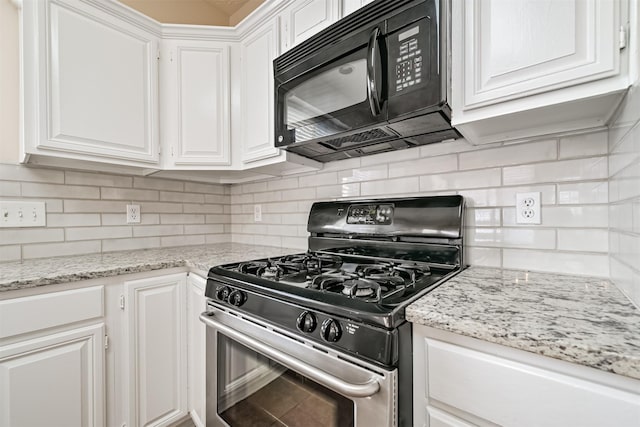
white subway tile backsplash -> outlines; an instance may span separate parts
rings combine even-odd
[[[57,243],[33,244],[23,246],[23,259],[46,258],[51,257],[53,253],[55,256],[64,256],[79,255],[93,253],[99,253],[101,250],[101,242],[98,240],[88,240],[84,241]]]
[[[558,204],[589,204],[608,203],[608,181],[594,181],[596,182],[574,183],[558,184]]]
[[[216,204],[197,204],[183,203],[183,213],[209,213],[213,214],[214,213],[224,213],[224,206]]]
[[[126,225],[126,213],[105,213],[101,215],[101,224],[104,226],[122,225]],[[140,217],[141,222],[135,226],[142,225],[155,225],[160,223],[159,214],[153,213],[141,213]]]
[[[267,225],[267,234],[277,236],[298,236],[298,230],[297,226],[293,225]]]
[[[471,145],[466,139],[461,138],[456,140],[440,143],[432,144],[428,144],[420,147],[419,157],[425,157],[436,156],[477,150],[478,146]]]
[[[465,249],[465,264],[471,265],[500,268],[502,264],[502,250],[499,248],[488,248],[468,246]]]
[[[255,193],[268,191],[266,182],[256,182],[258,183],[243,184],[241,187],[241,192],[244,193]]]
[[[153,190],[131,189],[122,188],[102,187],[101,190],[101,195],[102,199],[111,200],[141,201],[159,201],[159,192]]]
[[[143,237],[141,238],[117,239],[111,239],[102,241],[102,252],[108,252],[126,250],[131,250],[155,248],[160,247],[160,237]]]
[[[226,234],[209,234],[205,235],[205,243],[208,244],[226,243],[231,242],[231,240],[230,235]]]
[[[192,224],[205,223],[205,215],[199,214],[160,214],[160,224]]]
[[[290,213],[286,214],[281,215],[282,224],[303,225],[307,224],[308,218],[308,213]]]
[[[429,174],[436,174],[446,172],[456,171],[458,162],[456,154],[435,157],[419,159],[389,164],[389,178]]]
[[[225,186],[217,184],[208,184],[193,182],[184,182],[184,191],[188,192],[197,193],[204,193],[207,195],[220,195],[231,194],[225,192]]]
[[[507,167],[503,168],[503,181],[504,185],[517,185],[539,183],[549,183],[571,181],[577,181],[601,179],[607,179],[607,157],[594,157],[590,158],[571,160],[567,160],[527,165]]]
[[[468,152],[459,154],[460,170],[473,169],[484,169],[499,166],[516,165],[522,163],[522,159],[526,159],[528,163],[553,160],[557,159],[557,142],[554,140],[549,140],[523,144],[517,144],[495,148]]]
[[[205,244],[205,235],[186,235],[184,236],[168,236],[160,238],[160,243],[162,247],[186,246],[193,245],[200,245]]]
[[[48,227],[68,227],[91,226],[101,226],[101,219],[100,214],[90,214],[86,213],[72,214],[51,213],[47,215],[46,223]],[[126,218],[124,214],[122,218]]]
[[[604,229],[558,229],[558,250],[569,251],[596,252],[608,253],[609,248],[608,247],[608,230]]]
[[[21,192],[21,187],[19,182],[4,181],[0,181],[0,196],[20,196]]]
[[[21,245],[6,245],[3,241],[1,246],[0,244],[0,262],[17,261],[21,260]]]
[[[185,184],[183,182],[165,179],[161,179],[144,177],[134,177],[133,186],[136,188],[145,189],[160,190],[181,192],[185,190],[184,189]]]
[[[158,202],[141,202],[139,204],[143,215],[148,212],[157,213],[179,213],[183,212],[183,205],[178,203]],[[124,209],[127,203],[122,203],[122,209]]]
[[[83,227],[67,228],[65,231],[65,237],[67,241],[84,240],[106,239],[110,239],[132,237],[132,226],[112,226],[110,227]]]
[[[160,201],[172,202],[185,203],[204,203],[205,199],[204,194],[196,193],[174,192],[160,191]]]
[[[466,244],[473,246],[484,246],[510,248],[551,249],[555,249],[556,245],[556,231],[547,229],[504,228],[481,228],[467,228]]]
[[[602,277],[609,277],[608,255],[604,254],[591,254],[563,252],[532,250],[512,249],[503,249],[503,268],[536,271],[553,272],[563,274],[569,274]]]
[[[76,200],[64,200],[64,213],[93,213],[97,212],[116,213],[125,212],[127,203],[119,201],[98,201]],[[145,210],[142,206],[141,211]]]
[[[160,225],[138,226],[133,227],[133,237],[165,236],[170,235],[180,235],[184,233],[184,225],[180,224],[176,225]]]
[[[501,184],[501,172],[498,168],[475,171],[471,171],[447,173],[422,176],[420,178],[420,191],[434,191],[467,189],[487,187],[499,187]]]
[[[100,190],[98,187],[51,184],[24,182],[21,185],[21,193],[23,197],[36,197],[59,198],[86,199],[100,199]]]
[[[272,191],[274,192],[255,193],[253,202],[256,203],[266,203],[280,201],[282,200],[282,192],[280,191]]]
[[[230,204],[231,198],[230,194],[229,195],[207,194],[205,194],[205,203],[210,204]]]
[[[502,215],[500,209],[479,209],[467,208],[466,212],[465,223],[466,227],[487,227],[485,226],[499,227],[501,224],[501,219]]]
[[[409,177],[407,178],[400,178],[377,181],[362,182],[360,190],[362,196],[382,196],[392,194],[401,194],[414,193],[419,191],[419,177]]]
[[[109,175],[103,174],[69,171],[65,171],[65,184],[67,184],[101,186],[122,187],[132,187],[133,183],[133,179],[132,177],[117,175]]]
[[[299,177],[299,187],[311,187],[338,184],[337,172],[325,172],[323,173],[318,173],[313,175],[303,176]]]
[[[606,131],[602,131],[602,132],[583,134],[566,137],[560,139],[559,157],[562,159],[569,158],[606,155],[608,151],[608,136]]]
[[[268,181],[267,182],[267,187],[269,191],[278,190],[290,189],[294,188],[298,188],[298,177],[294,178],[286,178]]]
[[[253,203],[254,201],[254,195],[252,194],[242,194],[238,195],[231,195],[231,204],[240,204]]]
[[[308,245],[308,241],[307,238],[301,237],[290,237],[286,236],[281,239],[281,247],[292,248],[302,250],[306,249]]]
[[[292,201],[294,202],[287,202],[269,203],[263,205],[263,213],[283,213],[298,212],[298,202]]]
[[[382,164],[387,164],[395,162],[409,160],[414,159],[420,157],[419,150],[419,146],[414,148],[406,149],[398,151],[394,151],[386,152],[378,154],[366,156],[360,158],[360,163],[361,167],[365,168],[371,165]]]
[[[306,188],[287,190],[282,190],[282,201],[305,200],[314,200],[317,198],[316,193],[316,188],[310,187]]]
[[[351,183],[349,184],[342,184],[316,187],[316,197],[319,199],[344,198],[351,198],[360,196],[360,183]]]
[[[196,225],[186,224],[184,227],[184,234],[217,234],[224,233],[224,224],[209,224],[199,225],[201,224]],[[177,232],[172,234],[178,234]]]
[[[4,245],[8,245],[32,243],[49,242],[64,241],[64,229],[60,228],[31,228],[27,229],[21,228],[6,228],[4,229],[0,229],[0,242]]]
[[[364,167],[360,167],[352,169],[340,171],[338,174],[338,181],[342,183],[352,183],[366,181],[371,181],[385,179],[388,177],[388,164],[379,165]]]

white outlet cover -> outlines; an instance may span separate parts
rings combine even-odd
[[[261,222],[262,220],[262,210],[261,205],[254,205],[254,221],[257,222]]]
[[[516,224],[541,224],[541,192],[528,192],[526,193],[516,193]]]
[[[126,222],[130,224],[135,223],[140,223],[140,206],[138,205],[127,205],[126,208]]]

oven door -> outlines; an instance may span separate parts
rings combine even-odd
[[[207,426],[243,426],[254,425],[277,426],[396,426],[396,370],[388,371],[362,362],[354,363],[349,356],[337,354],[316,344],[306,343],[282,330],[270,327],[259,320],[209,305],[209,311],[199,317],[207,326],[206,374],[207,392],[206,414]]]

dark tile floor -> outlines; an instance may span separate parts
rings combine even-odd
[[[291,371],[287,372],[252,395],[238,403],[221,414],[223,419],[232,426],[273,427],[341,427],[353,426],[353,405],[349,400],[301,377]]]

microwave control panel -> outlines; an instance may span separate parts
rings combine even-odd
[[[389,88],[392,94],[400,94],[415,89],[423,84],[428,77],[428,73],[425,72],[425,62],[428,61],[428,54],[429,50],[428,41],[429,36],[424,19],[390,35],[388,42],[390,55],[395,61],[395,71]]]

